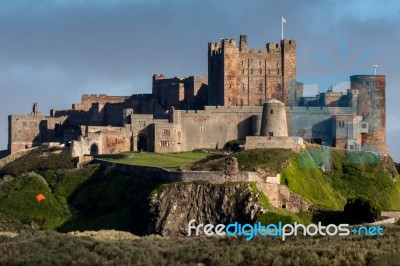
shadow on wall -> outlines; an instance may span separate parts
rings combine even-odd
[[[314,143],[320,144],[325,143],[331,143],[332,137],[332,122],[331,118],[326,120],[322,121],[313,125],[312,128],[312,140],[314,140]],[[320,141],[322,143],[317,143]]]
[[[246,137],[251,135],[252,122],[252,118],[250,115],[249,117],[245,119],[238,123],[237,128],[237,139],[245,139]]]

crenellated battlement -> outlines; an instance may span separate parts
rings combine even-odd
[[[130,96],[109,96],[106,94],[83,94],[81,103],[77,104],[73,104],[72,107],[73,110],[83,110],[88,111],[94,103],[95,104],[99,104],[103,105],[107,103],[122,103],[128,100]]]
[[[280,43],[274,42],[270,42],[266,44],[266,48],[259,49],[255,48],[247,49],[247,38],[245,35],[241,35],[241,47],[237,46],[236,39],[231,38],[229,39],[221,39],[220,42],[209,42],[208,45],[210,53],[214,54],[218,54],[222,53],[225,48],[237,48],[240,53],[276,53],[281,51],[283,47],[291,47],[296,48],[296,40],[289,40],[285,39],[279,42]]]

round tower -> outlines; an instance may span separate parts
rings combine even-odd
[[[275,99],[273,99],[263,104],[263,108],[261,125],[260,136],[271,136],[286,137],[288,136],[288,132],[286,118],[286,111],[285,104]]]
[[[351,90],[358,90],[357,111],[357,115],[363,116],[363,122],[368,122],[368,133],[361,134],[362,147],[372,147],[377,149],[381,155],[387,155],[388,153],[386,143],[386,106],[385,93],[386,83],[384,75],[355,75],[350,77],[351,85]]]

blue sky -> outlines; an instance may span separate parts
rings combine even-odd
[[[387,134],[390,152],[396,161],[400,161],[400,124],[398,120],[400,93],[398,87],[400,83],[399,73],[400,13],[400,1],[319,1],[211,0],[175,0],[171,1],[153,0],[40,0],[0,0],[0,150],[7,147],[7,115],[12,114],[26,114],[31,112],[32,103],[38,101],[41,112],[48,114],[50,108],[70,108],[72,103],[79,102],[82,93],[105,93],[111,95],[130,95],[136,93],[147,93],[151,91],[151,76],[156,73],[162,73],[168,76],[203,75],[207,72],[207,41],[218,41],[221,37],[238,38],[240,34],[247,34],[250,48],[263,48],[267,42],[276,42],[280,40],[281,30],[281,15],[286,18],[285,37],[297,40],[297,74],[299,81],[313,82],[323,80],[318,88],[322,92],[330,85],[344,88],[350,74],[373,74],[372,64],[379,64],[378,73],[387,75]],[[328,78],[332,77],[331,85]]]

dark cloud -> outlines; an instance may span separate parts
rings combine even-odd
[[[0,148],[6,148],[7,138],[7,115],[29,113],[33,102],[38,101],[42,112],[47,113],[50,108],[68,108],[73,102],[79,102],[81,93],[104,93],[116,95],[126,95],[151,91],[151,76],[155,73],[163,73],[169,76],[182,75],[204,75],[207,71],[207,41],[218,41],[221,36],[238,38],[239,34],[248,34],[249,47],[262,48],[267,41],[279,41],[281,33],[280,16],[286,17],[285,36],[298,40],[298,77],[305,77],[343,73],[343,81],[347,80],[350,74],[372,72],[371,64],[380,64],[379,72],[387,75],[388,140],[391,153],[399,162],[400,158],[397,121],[398,108],[396,102],[400,95],[396,85],[400,82],[397,72],[397,45],[400,41],[400,5],[395,1],[351,1],[267,1],[263,0],[243,1],[224,0],[220,1],[204,0],[200,1],[122,0],[88,1],[72,0],[42,1],[25,0],[2,0],[0,12]],[[369,50],[371,55],[361,64],[354,67],[355,62]],[[322,54],[334,63],[328,66],[316,58]],[[343,61],[343,49],[346,55]]]

